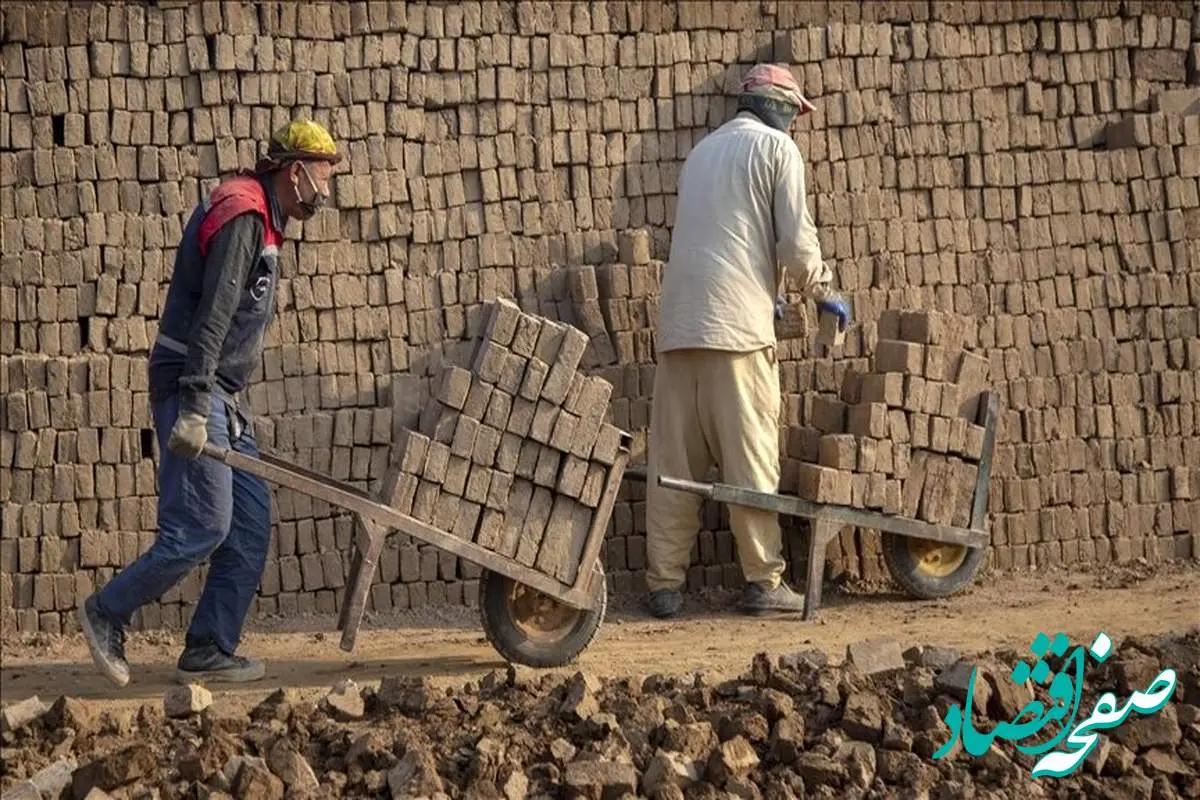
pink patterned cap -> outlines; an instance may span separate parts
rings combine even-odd
[[[803,94],[800,86],[789,69],[781,65],[768,63],[761,63],[751,68],[744,76],[740,92],[759,95],[796,106],[801,114],[813,111],[815,107]]]

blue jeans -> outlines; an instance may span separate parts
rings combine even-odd
[[[207,558],[211,564],[203,592],[185,637],[188,648],[214,644],[231,656],[238,646],[244,621],[260,582],[268,550],[270,531],[270,497],[267,482],[202,455],[195,459],[180,458],[171,453],[166,445],[180,409],[177,394],[154,403],[152,410],[160,451],[158,515],[158,536],[150,549],[107,583],[97,595],[98,609],[113,622],[128,626],[136,609],[161,597]],[[249,455],[258,455],[257,445],[247,424],[241,432],[230,428],[237,421],[236,412],[216,394],[206,425],[209,442]]]

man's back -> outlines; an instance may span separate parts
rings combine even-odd
[[[784,134],[742,114],[701,140],[686,160],[680,176],[677,210],[668,265],[665,269],[659,328],[659,351],[695,347],[746,352],[773,343],[772,312],[776,292],[775,239],[772,208],[780,148],[794,146]]]

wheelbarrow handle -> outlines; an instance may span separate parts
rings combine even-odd
[[[202,450],[202,454],[209,457],[222,462],[226,462],[230,449],[228,448],[216,445],[210,442],[206,442],[203,446]]]

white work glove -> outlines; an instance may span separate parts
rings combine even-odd
[[[200,455],[207,440],[207,418],[193,411],[185,411],[180,413],[172,430],[168,442],[168,448],[175,455],[182,458],[193,459]]]

